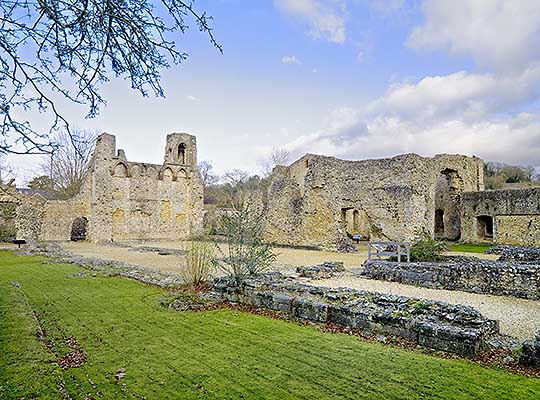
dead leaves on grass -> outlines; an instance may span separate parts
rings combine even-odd
[[[65,370],[69,368],[77,368],[81,366],[87,362],[87,358],[78,341],[73,337],[68,338],[63,342],[67,345],[70,350],[66,355],[58,360],[60,367]]]

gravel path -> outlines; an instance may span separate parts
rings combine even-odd
[[[535,330],[540,329],[540,301],[536,301],[506,297],[470,293],[464,292],[423,288],[392,282],[373,280],[360,277],[348,272],[343,277],[321,280],[311,280],[306,283],[319,286],[334,287],[346,287],[358,289],[412,297],[443,301],[455,304],[461,304],[470,306],[478,310],[485,316],[499,321],[501,333],[523,339],[533,337]]]

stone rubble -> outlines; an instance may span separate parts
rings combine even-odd
[[[536,368],[540,368],[540,329],[535,336],[534,340],[527,340],[523,342],[521,349],[521,355],[519,361],[520,364],[530,367]]]
[[[340,273],[345,272],[344,262],[328,261],[320,265],[311,266],[307,266],[297,267],[296,271],[300,277],[304,277],[312,279],[324,279],[331,278]]]

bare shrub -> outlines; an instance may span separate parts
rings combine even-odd
[[[214,246],[211,242],[205,241],[191,241],[187,249],[186,260],[186,265],[180,272],[182,278],[187,286],[194,288],[199,288],[205,286],[207,282],[211,277],[214,270],[214,266],[213,262],[215,258],[215,253]]]
[[[263,272],[269,269],[277,256],[272,251],[271,245],[263,242],[262,238],[263,234],[263,227],[262,214],[255,211],[247,204],[242,204],[233,211],[223,216],[221,221],[226,240],[227,254],[217,246],[216,246],[222,257],[215,260],[216,266],[224,272],[238,280],[242,280],[247,276]]]

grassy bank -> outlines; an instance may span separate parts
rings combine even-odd
[[[347,335],[323,333],[312,328],[259,316],[226,310],[178,313],[162,308],[157,301],[164,291],[129,280],[96,276],[75,266],[42,264],[40,258],[16,257],[6,252],[0,252],[0,399],[34,398],[47,399],[75,398],[113,399],[145,397],[149,399],[242,398],[284,399],[288,398],[399,399],[431,398],[496,399],[534,399],[540,392],[540,381],[491,368],[485,368],[465,360],[446,360],[415,352],[363,341]],[[84,352],[87,361],[80,367],[63,369],[58,365],[73,348],[73,341],[73,337]],[[35,333],[41,330],[44,336],[40,339]]]

